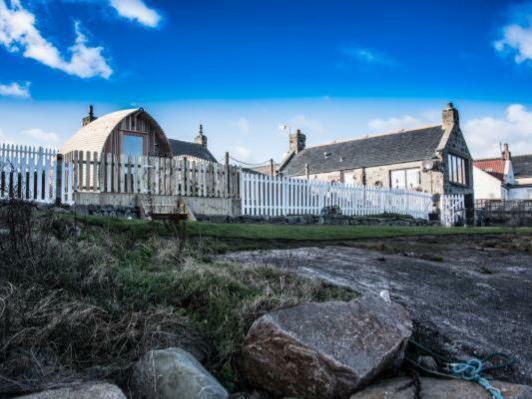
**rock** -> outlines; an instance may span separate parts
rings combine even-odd
[[[189,353],[179,348],[168,348],[149,352],[136,364],[132,379],[132,385],[135,392],[138,396],[148,399],[223,399],[228,398],[228,393],[208,371]]]
[[[117,386],[107,383],[82,383],[58,389],[50,390],[19,397],[18,399],[126,399],[126,397],[123,393]]]
[[[417,363],[422,367],[427,370],[436,371],[438,370],[438,365],[435,359],[431,356],[419,356],[417,359]]]
[[[492,396],[482,387],[477,383],[459,380],[428,378],[421,378],[420,397],[424,399],[492,399]],[[411,399],[415,397],[415,389],[412,379],[408,378],[395,378],[370,387],[362,391],[352,395],[350,399]],[[499,389],[505,398],[520,399],[532,399],[532,387],[523,385],[511,384],[493,380],[490,384]]]
[[[246,337],[242,352],[241,371],[252,386],[264,389],[280,397],[331,398],[346,398],[362,384],[367,384],[383,370],[396,367],[402,362],[406,345],[413,328],[408,314],[399,304],[387,303],[377,296],[366,296],[350,302],[309,303],[275,311],[265,315],[254,322]]]

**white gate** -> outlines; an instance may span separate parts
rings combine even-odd
[[[440,208],[441,212],[440,216],[442,225],[450,227],[456,225],[465,223],[465,218],[466,214],[465,209],[465,199],[464,195],[441,195],[441,201]]]

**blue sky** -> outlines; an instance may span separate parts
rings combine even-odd
[[[156,117],[171,138],[192,139],[199,123],[204,123],[212,151],[219,157],[227,150],[244,162],[259,163],[272,157],[279,161],[287,146],[287,133],[279,130],[281,123],[304,130],[312,144],[440,122],[440,111],[449,99],[455,102],[461,111],[463,128],[475,156],[497,155],[499,141],[508,141],[515,152],[532,152],[532,2],[495,0],[487,1],[308,1],[291,0],[247,1],[63,0],[0,0],[0,140],[28,144],[45,144],[57,147],[76,130],[89,103],[95,104],[97,114],[141,105]]]

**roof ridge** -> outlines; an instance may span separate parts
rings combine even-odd
[[[431,128],[441,127],[443,125],[430,125],[422,127],[408,130],[403,130],[392,132],[373,134],[367,134],[366,136],[358,138],[335,141],[327,143],[317,144],[307,148],[304,150],[308,149],[320,147],[337,144],[344,144],[348,142],[360,141],[380,137],[400,134],[414,132],[421,130],[425,130]]]

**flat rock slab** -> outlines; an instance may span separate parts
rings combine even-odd
[[[168,348],[149,352],[136,364],[132,379],[132,385],[136,395],[146,399],[228,399],[228,393],[210,373],[191,354],[180,348]]]
[[[237,252],[224,255],[223,260],[258,265],[271,265],[352,288],[358,292],[378,294],[383,290],[389,290],[392,299],[406,307],[414,322],[414,335],[425,344],[449,357],[463,358],[476,357],[481,358],[492,352],[502,352],[514,355],[517,359],[517,366],[514,371],[495,374],[495,378],[523,384],[532,385],[532,305],[532,254],[516,251],[505,251],[496,249],[482,250],[478,248],[479,242],[467,237],[438,237],[425,244],[424,251],[441,257],[438,262],[409,256],[390,254],[355,247],[335,246]],[[407,252],[412,251],[424,242],[419,238],[389,239],[377,242],[393,243]]]
[[[106,383],[84,383],[58,389],[45,391],[20,397],[18,399],[126,399],[126,397],[122,391],[117,386]]]
[[[476,383],[458,380],[429,378],[420,378],[420,397],[424,399],[493,399],[488,391]],[[412,379],[406,378],[396,378],[381,383],[377,385],[371,386],[364,390],[351,396],[351,399],[410,399],[415,398],[415,388]],[[499,389],[505,398],[518,399],[532,399],[532,388],[528,386],[492,381],[491,384],[495,387]]]
[[[411,320],[404,308],[398,304],[388,303],[376,296],[366,296],[349,302],[309,303],[279,310],[265,315],[254,322],[247,335],[242,352],[242,373],[251,385],[271,392],[279,396],[298,396],[308,398],[346,398],[361,385],[370,381],[383,370],[396,367],[402,362],[406,345],[412,330]]]

